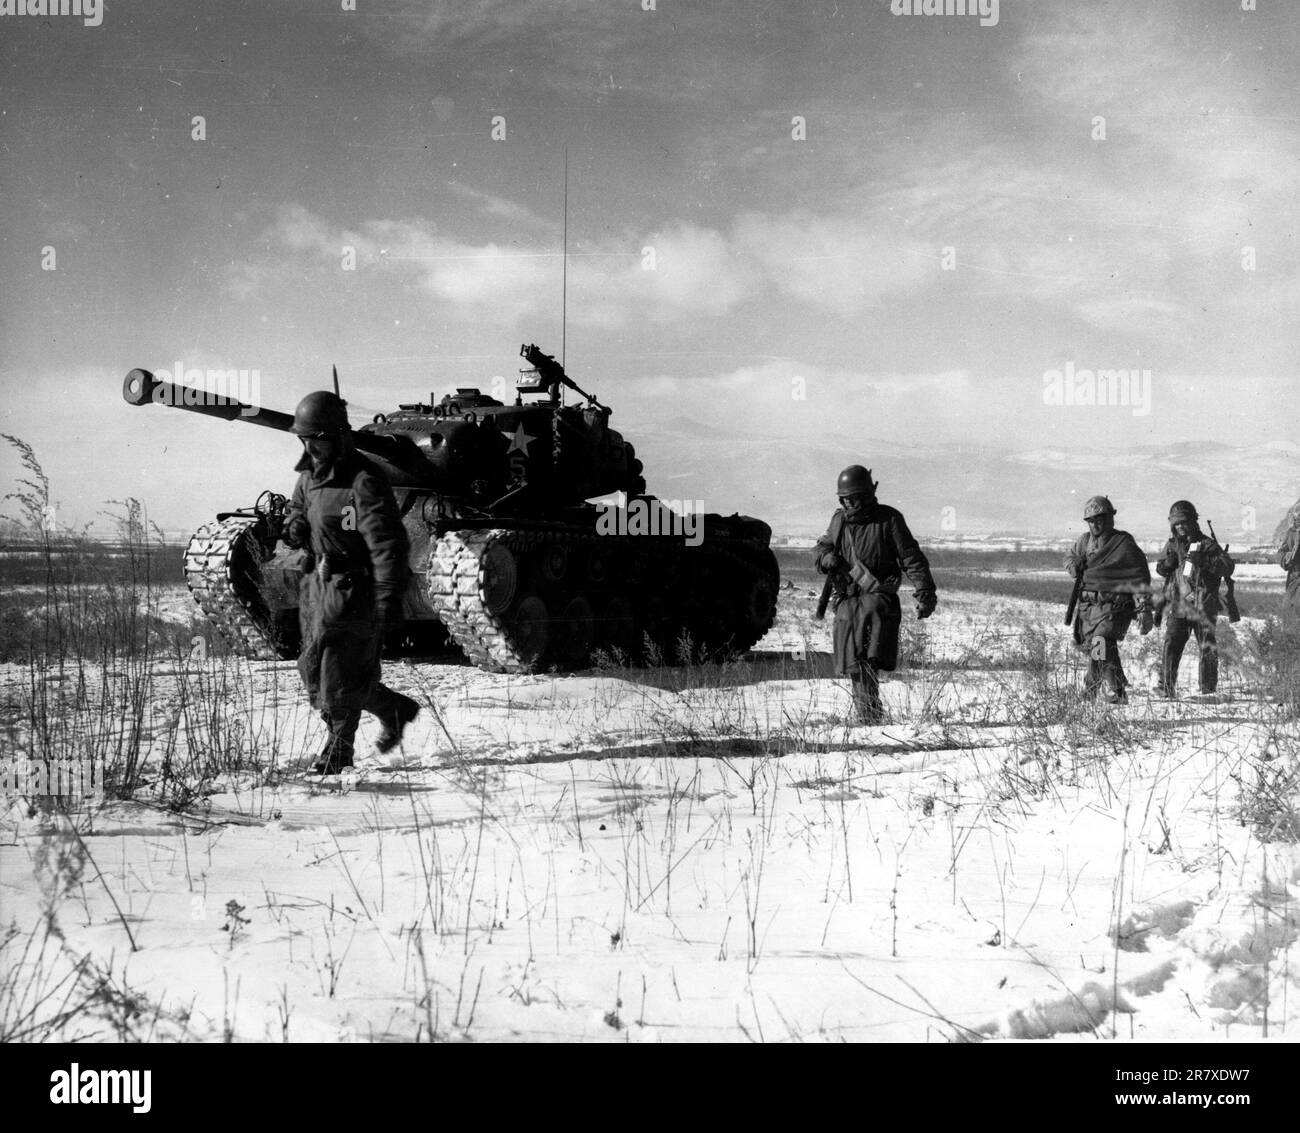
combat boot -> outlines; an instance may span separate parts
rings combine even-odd
[[[1105,663],[1102,687],[1106,703],[1120,705],[1128,703],[1127,688],[1127,680],[1118,661]]]
[[[1095,700],[1102,685],[1102,666],[1100,662],[1095,660],[1090,660],[1088,671],[1085,677],[1081,695],[1083,700],[1088,701]]]
[[[1213,645],[1207,644],[1202,646],[1198,672],[1200,692],[1204,694],[1212,694],[1217,691],[1218,673],[1218,657],[1217,648]]]
[[[344,769],[353,767],[353,745],[332,737],[323,748],[320,757],[313,767],[315,773],[324,776],[341,774]]]
[[[875,725],[884,722],[884,710],[879,691],[879,678],[874,669],[865,667],[852,674],[852,690],[855,720],[859,725]]]
[[[376,749],[380,754],[388,753],[400,743],[406,727],[420,713],[420,704],[413,699],[398,693],[393,693],[393,708],[379,716],[384,727],[376,743]]]
[[[354,738],[359,722],[360,710],[332,710],[328,715],[331,734],[318,762],[314,766],[314,771],[321,775],[336,775],[353,766]]]

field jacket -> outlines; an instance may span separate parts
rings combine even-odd
[[[1217,617],[1222,607],[1219,591],[1223,580],[1232,576],[1235,566],[1232,560],[1214,540],[1199,530],[1187,539],[1171,536],[1156,563],[1156,571],[1165,580],[1163,600],[1169,613],[1175,617],[1206,618],[1212,620]],[[1191,544],[1199,544],[1197,553],[1190,550]]]
[[[310,525],[310,547],[320,579],[342,578],[354,584],[358,595],[372,596],[379,606],[401,601],[409,576],[409,545],[391,487],[383,472],[363,455],[348,450],[321,477],[312,472],[306,453],[286,514],[286,526],[292,525],[297,517],[304,517]]]
[[[876,503],[857,520],[847,520],[842,509],[836,509],[827,532],[818,542],[815,549],[818,569],[826,573],[831,552],[839,555],[848,565],[849,578],[844,586],[837,586],[836,598],[853,597],[862,593],[896,594],[905,574],[917,594],[934,593],[936,589],[927,558],[908,528],[902,514],[892,507]]]

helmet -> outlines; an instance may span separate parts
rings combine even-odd
[[[1083,517],[1085,521],[1101,516],[1115,514],[1115,509],[1108,497],[1099,495],[1088,499],[1084,508]]]
[[[318,434],[338,434],[349,431],[349,427],[345,401],[335,393],[328,391],[316,391],[307,395],[298,403],[290,431],[296,435],[307,436]]]
[[[1171,525],[1180,522],[1193,523],[1199,518],[1197,511],[1193,504],[1186,500],[1179,500],[1171,505],[1168,519]]]
[[[871,470],[859,465],[855,465],[845,468],[838,476],[836,496],[847,496],[857,494],[873,494],[877,485],[872,480]]]

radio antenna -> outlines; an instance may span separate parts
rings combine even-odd
[[[567,195],[568,173],[568,154],[566,145],[564,151],[563,235],[562,276],[562,338],[560,362],[563,368],[566,357],[565,350],[567,323]]]
[[[336,396],[341,396],[337,366],[336,363],[333,367],[333,378],[334,392]]]

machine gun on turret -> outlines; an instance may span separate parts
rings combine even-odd
[[[613,411],[602,404],[592,395],[581,389],[566,373],[562,365],[552,356],[544,354],[535,344],[525,344],[520,346],[520,355],[533,367],[533,371],[523,371],[515,386],[519,393],[547,392],[549,401],[556,402],[560,400],[559,390],[563,386],[571,389],[586,399],[591,406],[601,411],[607,416]],[[533,380],[525,381],[531,375]]]

